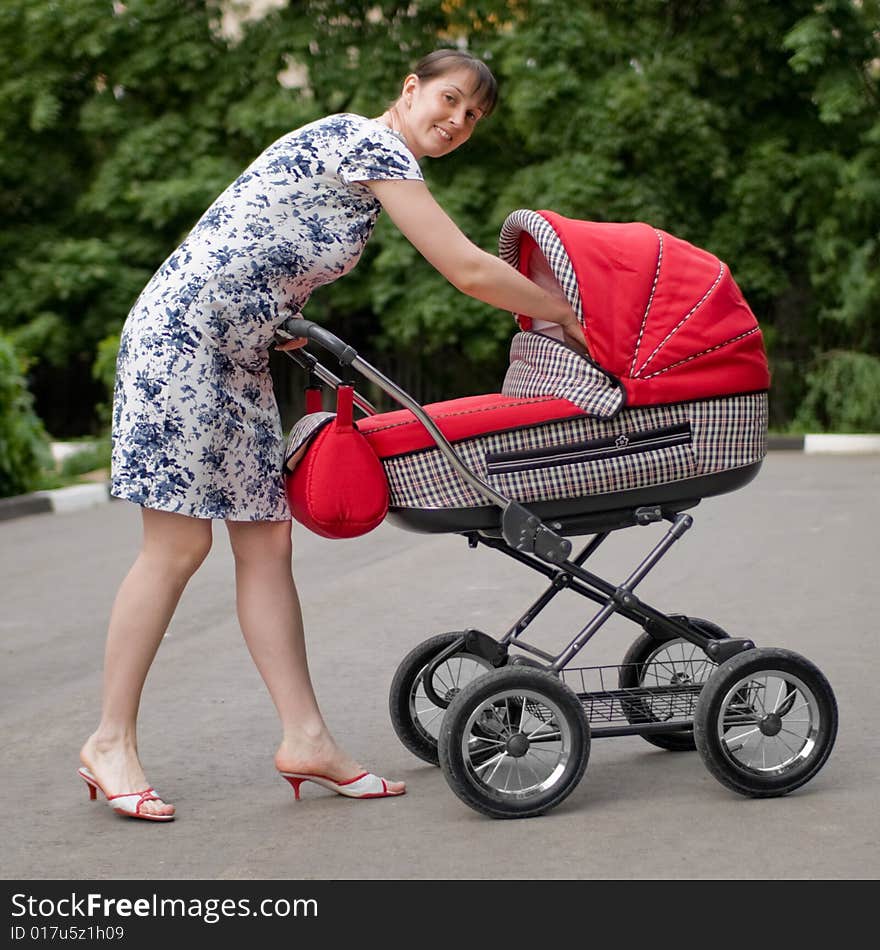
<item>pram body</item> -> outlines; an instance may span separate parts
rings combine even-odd
[[[502,391],[421,406],[332,335],[309,323],[307,334],[406,407],[340,425],[341,414],[311,411],[292,429],[288,455],[295,462],[289,494],[295,517],[322,534],[350,537],[376,522],[373,517],[335,534],[351,505],[345,498],[329,523],[311,515],[309,491],[335,500],[333,484],[306,483],[304,474],[345,470],[345,459],[334,459],[332,437],[356,431],[375,483],[381,480],[387,519],[409,530],[465,534],[471,546],[488,545],[546,576],[551,586],[500,639],[472,630],[428,639],[403,659],[392,686],[391,714],[398,736],[417,756],[441,764],[451,787],[469,806],[498,818],[541,814],[568,795],[586,768],[590,736],[638,733],[662,748],[700,748],[709,769],[727,786],[748,795],[785,794],[811,778],[828,757],[836,731],[836,705],[829,685],[812,663],[788,651],[757,649],[750,639],[734,638],[708,620],[663,614],[638,600],[632,590],[692,524],[686,511],[707,497],[739,489],[756,476],[766,452],[768,370],[760,329],[727,268],[711,254],[647,225],[575,221],[550,212],[519,211],[509,216],[501,231],[500,256],[527,275],[539,259],[563,289],[584,328],[587,358],[551,336],[532,331],[529,318],[520,316]],[[612,530],[666,520],[672,526],[627,580],[611,585],[582,566]],[[598,603],[599,611],[557,656],[526,642],[522,634],[535,616],[564,588]],[[643,631],[615,668],[572,668],[571,661],[614,612],[638,623]],[[779,720],[805,703],[811,713],[808,732],[791,756],[779,743]],[[774,745],[776,766],[755,768],[735,747],[753,744],[753,734]],[[342,393],[341,381],[305,353],[298,360]],[[593,534],[584,550],[572,558],[569,536]],[[366,485],[365,469],[354,480],[356,494]],[[758,691],[773,711],[758,711]]]

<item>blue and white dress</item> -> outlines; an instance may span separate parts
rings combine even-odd
[[[302,309],[315,287],[332,282],[355,266],[382,208],[364,181],[423,178],[417,162],[400,137],[379,123],[352,113],[327,117],[285,135],[266,149],[215,201],[145,287],[128,316],[121,337],[114,397],[111,493],[150,508],[202,518],[276,521],[290,518],[282,477],[283,436],[269,370],[268,349],[280,324]]]

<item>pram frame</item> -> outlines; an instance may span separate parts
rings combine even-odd
[[[581,567],[616,528],[597,533],[574,558],[555,568],[542,563],[538,558],[513,548],[504,540],[473,531],[466,535],[470,546],[484,545],[500,552],[548,578],[551,582],[498,641],[479,631],[467,631],[429,664],[424,672],[424,688],[429,699],[443,709],[449,702],[433,688],[433,673],[447,659],[463,648],[482,656],[497,666],[507,662],[509,649],[515,647],[544,661],[543,668],[558,675],[570,667],[571,662],[615,612],[640,626],[660,643],[670,639],[683,639],[700,649],[714,665],[755,646],[751,640],[723,637],[717,632],[708,633],[691,625],[684,615],[667,615],[638,599],[632,591],[693,524],[691,515],[666,510],[661,516],[672,525],[626,580],[617,587]],[[557,655],[551,654],[524,640],[522,634],[561,591],[568,589],[600,605],[600,609]],[[591,731],[593,737],[688,731],[690,724],[681,720],[655,723],[632,723],[627,726],[594,726]],[[631,696],[631,689],[617,691],[602,690],[610,702]],[[592,700],[593,693],[582,691],[577,696],[583,701]],[[656,687],[654,693],[675,692],[678,688]],[[512,663],[523,662],[515,656]]]
[[[440,451],[460,477],[503,511],[500,538],[479,530],[465,533],[471,548],[481,544],[497,550],[547,577],[552,582],[499,641],[473,630],[470,646],[497,666],[505,662],[511,645],[545,661],[548,670],[558,675],[616,612],[657,635],[657,640],[681,638],[701,649],[714,664],[754,647],[752,640],[711,636],[687,623],[687,618],[667,615],[636,598],[634,589],[692,526],[693,518],[681,510],[699,504],[699,499],[684,500],[668,505],[643,505],[604,516],[618,523],[595,534],[575,558],[570,560],[571,542],[557,533],[565,527],[562,520],[547,526],[529,510],[487,485],[462,462],[456,451],[421,405],[338,337],[310,320],[288,320],[278,335],[281,340],[305,337],[328,350],[344,366],[355,370],[412,413],[430,433]],[[645,525],[667,520],[671,526],[624,582],[616,586],[582,567],[612,532],[636,524]],[[522,633],[560,591],[567,588],[597,603],[601,608],[556,656],[522,639]],[[311,375],[335,389],[345,383],[305,350],[287,350],[287,354]],[[681,731],[687,724],[646,723],[627,727],[598,727],[593,735],[639,734],[644,731]],[[449,704],[431,688],[432,671],[465,644],[467,633],[436,657],[425,675],[426,692],[438,706]],[[373,404],[355,392],[354,403],[369,416],[377,412]]]
[[[684,512],[700,502],[680,483],[670,499],[648,504],[640,491],[627,496],[628,507],[596,509],[546,524],[534,512],[490,487],[468,468],[421,405],[333,334],[308,320],[288,320],[276,336],[277,343],[303,336],[328,350],[342,366],[356,371],[417,417],[455,473],[477,492],[501,509],[501,520],[488,529],[448,528],[466,537],[470,546],[488,545],[550,579],[550,583],[499,641],[477,630],[442,635],[417,646],[400,665],[392,683],[391,714],[399,738],[416,755],[441,767],[450,787],[466,805],[494,818],[517,818],[539,816],[565,799],[581,779],[588,761],[591,737],[640,734],[649,742],[667,749],[697,748],[709,771],[727,788],[752,798],[785,795],[809,781],[825,764],[837,734],[837,704],[829,682],[812,662],[789,650],[756,647],[750,639],[731,637],[716,624],[682,615],[667,615],[638,599],[633,590],[693,525],[693,518]],[[582,566],[614,530],[663,521],[671,525],[625,581],[616,587]],[[570,589],[599,605],[599,610],[556,656],[522,639],[525,630],[562,589]],[[639,625],[643,631],[619,666],[571,668],[570,662],[615,612]],[[792,708],[806,709],[809,733],[799,747],[769,770],[743,754],[746,736],[757,734],[761,743],[773,741]],[[705,679],[695,675],[646,687],[651,659],[668,646],[684,641],[701,650],[713,668]],[[433,689],[434,671],[447,659],[467,656],[493,668],[444,698]],[[412,702],[417,684],[444,714],[439,737],[429,749],[412,731],[418,727]],[[536,785],[523,785],[518,762],[534,748],[559,757],[555,770]],[[335,387],[349,385],[304,351],[287,350],[288,355],[316,379]],[[718,484],[695,479],[711,495],[747,484],[760,466],[760,461]],[[563,680],[565,672],[583,674],[598,671],[601,690],[575,690]],[[572,544],[563,536],[567,526],[570,534],[596,533],[581,551],[570,559]],[[517,788],[507,789],[513,771],[503,772],[503,787],[491,784],[503,760],[514,762]],[[526,735],[524,724],[528,708],[536,708],[542,725]],[[619,670],[620,689],[606,689],[601,671]],[[353,402],[369,416],[377,410],[356,392]],[[508,654],[513,645],[545,662]],[[760,698],[780,684],[770,707]],[[548,742],[561,751],[538,748]],[[636,688],[627,684],[635,676]]]

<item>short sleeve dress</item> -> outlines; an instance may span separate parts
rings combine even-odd
[[[220,195],[145,287],[126,319],[121,337],[113,404],[111,494],[146,507],[208,519],[277,521],[290,518],[282,477],[283,434],[269,371],[268,352],[279,324],[300,311],[315,288],[338,279],[357,263],[382,207],[363,181],[423,178],[417,162],[400,137],[376,121],[353,114],[337,114],[292,131],[271,145]]]

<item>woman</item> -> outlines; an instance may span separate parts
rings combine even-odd
[[[572,345],[584,348],[577,317],[559,292],[546,291],[469,241],[432,198],[416,162],[446,155],[465,143],[496,102],[496,81],[485,64],[464,52],[441,49],[425,57],[404,81],[397,101],[377,119],[343,113],[316,121],[277,140],[222,194],[146,286],[128,317],[121,337],[114,402],[112,493],[142,506],[143,540],[138,557],[120,587],[111,612],[106,648],[101,721],[81,750],[82,775],[93,799],[99,789],[119,814],[156,821],[170,821],[175,811],[148,785],[137,753],[136,724],[141,694],[148,670],[187,582],[210,551],[213,520],[224,519],[234,555],[238,619],[249,650],[277,709],[283,732],[274,763],[298,796],[301,783],[309,780],[350,798],[402,795],[405,786],[368,773],[336,743],[324,722],[310,681],[299,602],[291,568],[291,523],[281,475],[282,433],[268,369],[268,350],[277,327],[304,306],[312,290],[341,276],[355,264],[382,208],[427,260],[462,292],[507,311],[517,311],[561,326]]]

